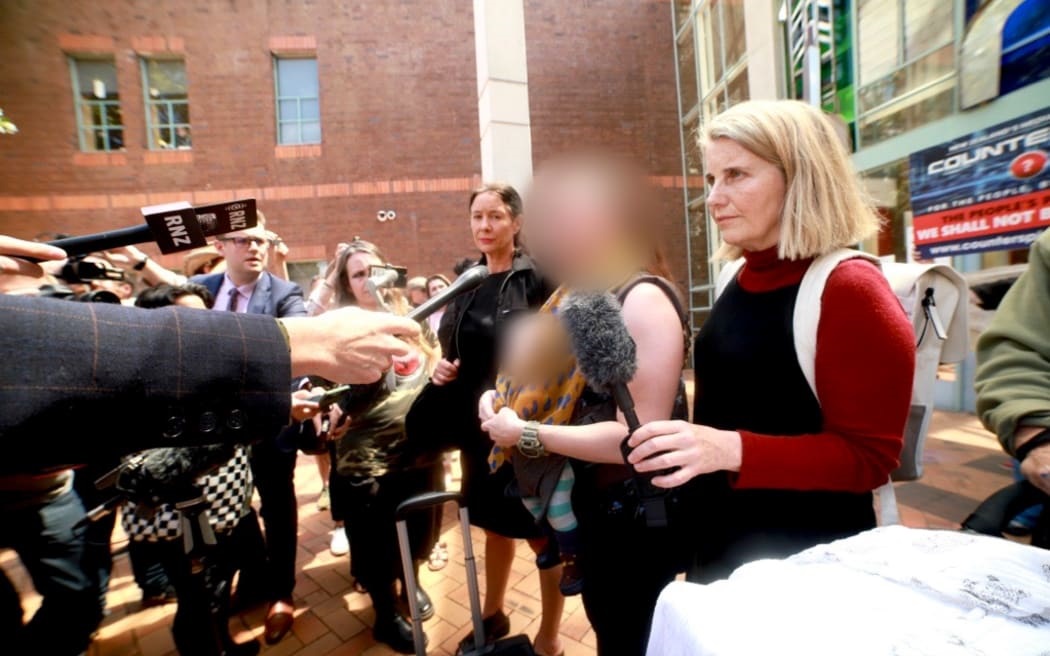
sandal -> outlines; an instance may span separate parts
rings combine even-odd
[[[447,548],[447,543],[443,542],[439,542],[434,547],[429,557],[427,565],[429,570],[435,572],[439,571],[445,568],[449,561],[449,554]]]

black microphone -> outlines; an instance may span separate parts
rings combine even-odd
[[[448,287],[426,301],[408,313],[407,317],[421,322],[438,310],[450,303],[453,299],[478,287],[489,275],[489,269],[484,265],[476,265],[463,273]]]
[[[146,224],[97,233],[54,240],[48,244],[64,249],[70,257],[114,248],[153,241],[164,254],[189,250],[207,245],[209,237],[255,227],[258,222],[255,199],[248,198],[205,206],[194,207],[185,202],[181,202],[142,207],[141,211]]]
[[[620,304],[611,293],[572,293],[558,311],[569,336],[578,367],[591,386],[599,391],[609,393],[624,416],[629,433],[620,444],[625,463],[635,474],[631,479],[638,504],[637,512],[649,527],[666,527],[669,523],[666,495],[667,491],[653,486],[648,477],[641,478],[627,460],[630,450],[628,443],[630,436],[641,426],[628,385],[637,371],[637,358],[636,345],[625,325]],[[664,470],[653,475],[669,473]]]

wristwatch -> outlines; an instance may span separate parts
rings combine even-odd
[[[147,254],[138,262],[132,266],[132,269],[136,271],[142,271],[145,267],[150,258]]]
[[[526,457],[531,458],[537,458],[546,455],[546,451],[539,438],[539,432],[540,424],[535,421],[529,421],[525,425],[517,444],[517,448],[520,453]]]

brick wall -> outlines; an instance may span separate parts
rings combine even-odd
[[[144,1],[106,4],[15,0],[6,2],[0,26],[0,105],[21,130],[17,136],[0,138],[0,232],[26,237],[54,231],[79,233],[137,223],[140,204],[184,200],[203,204],[247,194],[257,197],[271,224],[292,247],[292,260],[330,254],[336,242],[358,235],[378,242],[393,259],[417,271],[448,270],[453,261],[472,252],[466,221],[466,191],[478,182],[479,164],[472,7],[466,0],[407,0],[396,2],[285,2],[280,0],[192,1],[172,5]],[[656,177],[680,175],[669,8],[667,2],[529,0],[526,9],[535,160],[540,160],[572,145],[601,144],[637,154]],[[67,54],[111,55],[117,64],[127,150],[117,153],[81,153],[78,148]],[[177,53],[186,59],[193,142],[193,151],[149,151],[146,142],[139,56]],[[310,146],[276,146],[272,54],[315,52],[318,60],[323,144]],[[667,216],[655,217],[672,245],[681,245],[681,192],[672,179],[666,191]],[[672,246],[671,255],[679,274],[685,272],[684,256]],[[378,210],[396,210],[396,221],[377,222]]]
[[[601,147],[631,155],[649,170],[661,190],[662,212],[651,220],[663,238],[663,244],[676,277],[684,289],[687,274],[680,149],[670,3],[662,0],[589,0],[585,2],[562,2],[550,0],[542,2],[525,1],[525,12],[534,161],[539,165],[546,158],[578,147]]]

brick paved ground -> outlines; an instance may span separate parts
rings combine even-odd
[[[368,596],[352,592],[347,557],[334,558],[328,551],[330,523],[326,513],[318,513],[315,502],[320,483],[312,458],[302,457],[297,472],[300,506],[300,545],[298,561],[301,571],[296,590],[297,616],[294,632],[278,645],[263,650],[266,656],[325,656],[393,653],[372,640],[369,628],[373,618]],[[1008,463],[994,439],[983,430],[972,415],[936,413],[925,454],[926,470],[923,480],[897,485],[903,523],[912,527],[954,528],[981,500],[1009,481]],[[110,613],[91,649],[90,656],[164,656],[174,653],[169,629],[174,606],[139,610],[139,591],[132,580],[126,555],[117,556],[109,598]],[[430,591],[436,606],[436,617],[426,624],[432,654],[451,654],[470,624],[460,536],[447,511],[445,536],[452,559],[448,567],[438,574],[424,570],[423,585]],[[539,620],[538,582],[529,550],[521,544],[514,564],[508,601],[513,631],[534,634]],[[561,634],[568,656],[593,655],[595,640],[577,596],[567,601]],[[12,552],[0,552],[0,563],[23,592],[26,613],[32,613],[40,601]],[[235,618],[239,638],[261,637],[263,612],[262,608]],[[475,532],[475,545],[483,545],[479,532]],[[118,548],[125,538],[118,534],[115,544]]]

